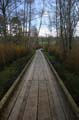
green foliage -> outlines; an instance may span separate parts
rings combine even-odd
[[[77,63],[76,64],[75,61],[71,59],[74,54],[71,54],[70,57],[65,60],[64,59],[60,59],[62,58],[61,54],[59,54],[60,53],[62,53],[58,51],[58,52],[57,54],[57,51],[54,52],[55,51],[51,51],[49,48],[49,52],[48,50],[47,55],[51,63],[52,63],[59,75],[62,79],[65,85],[68,89],[70,93],[76,102],[79,107],[79,77],[78,68],[76,72],[76,67],[74,70],[74,64],[75,64],[79,65],[77,61]],[[79,61],[78,56],[75,58],[73,59],[76,59],[78,61],[78,59]],[[78,54],[78,52],[76,53],[75,51],[75,54]],[[73,61],[74,61],[74,62],[70,62]]]
[[[0,100],[6,92],[10,87],[12,84],[16,79],[16,78],[20,72],[21,72],[25,65],[32,55],[30,52],[29,54],[24,57],[22,57],[15,61],[4,69],[4,70],[0,72]]]

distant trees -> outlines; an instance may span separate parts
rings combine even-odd
[[[20,38],[15,36],[17,36],[19,31],[23,33],[18,35],[20,35],[21,36],[22,34],[22,38],[28,46],[29,48],[29,44],[31,47],[31,43],[33,41],[29,38],[33,37],[33,39],[36,35],[36,39],[37,38],[40,32],[41,27],[42,23],[42,16],[43,18],[45,4],[44,3],[45,0],[42,0],[41,3],[42,3],[40,8],[37,6],[36,5],[35,0],[0,0],[0,38],[5,41],[12,39],[12,40],[18,38],[16,39]],[[39,20],[39,24],[37,27],[36,24],[37,24],[36,21],[35,20],[39,19],[37,20]],[[35,21],[36,22],[32,22],[33,21]],[[38,31],[37,29],[38,27]],[[14,36],[16,37],[13,37]]]
[[[0,13],[2,14],[3,18],[3,32],[6,40],[6,24],[7,20],[6,13],[8,4],[9,6],[10,0],[0,0]]]
[[[4,22],[4,19],[2,15],[0,15],[0,34],[2,35]]]
[[[13,41],[13,42],[18,43],[22,41],[26,48],[28,45],[28,47],[32,45],[33,40],[29,39],[31,38],[35,38],[35,40],[38,35],[37,27],[36,27],[34,23],[32,26],[32,20],[36,19],[38,18],[34,18],[38,15],[34,13],[36,13],[37,12],[35,7],[34,0],[0,0],[0,38],[1,42]]]
[[[21,25],[21,20],[20,22],[19,17],[12,17],[11,22],[11,34],[15,35],[18,36],[16,35],[20,32],[20,28],[22,28]]]
[[[11,20],[11,15],[15,8],[16,9],[17,9],[17,5],[16,4],[22,0],[0,0],[0,18],[1,16],[3,20],[2,29],[2,33],[6,41],[7,31],[8,23],[10,26]],[[1,20],[0,23],[1,25]],[[14,8],[14,6],[15,6],[15,7]]]
[[[52,27],[56,28],[56,34],[59,39],[60,37],[60,42],[63,48],[64,53],[66,56],[68,52],[69,54],[72,48],[72,44],[74,39],[74,37],[76,31],[76,27],[79,21],[79,0],[54,0],[56,1],[50,0],[51,1],[47,0],[48,1],[49,17],[49,28],[53,28]],[[52,14],[55,13],[55,15]]]
[[[30,37],[31,35],[31,25],[32,13],[32,5],[34,2],[34,0],[27,0],[28,13],[28,48],[30,44],[31,45]]]
[[[64,54],[65,53],[67,53],[71,51],[72,47],[72,43],[76,27],[79,20],[79,0],[56,0],[56,26],[59,26],[57,27],[56,28],[58,32],[59,30],[59,35],[61,38],[61,42],[63,45]]]

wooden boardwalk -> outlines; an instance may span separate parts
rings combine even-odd
[[[10,99],[10,100],[3,112],[1,119],[2,120],[77,120],[77,119],[74,115],[70,107],[69,108],[69,104],[66,99],[64,94],[59,86],[55,77],[50,69],[50,68],[44,56],[40,50],[38,50],[31,64],[28,69],[24,75],[20,84],[19,84],[17,89]]]

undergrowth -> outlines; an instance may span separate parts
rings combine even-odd
[[[78,50],[79,48],[74,49],[74,47],[72,50],[70,55],[68,55],[66,59],[63,58],[63,54],[62,49],[58,46],[54,46],[56,45],[52,46],[48,48],[46,48],[47,53],[46,53],[50,61],[54,66],[59,75],[63,81],[65,85],[74,99],[78,106],[79,106],[79,55]]]
[[[1,71],[0,72],[0,100],[2,98],[7,91],[11,86],[16,79],[19,74],[22,70],[30,58],[31,58],[32,54],[33,53],[29,53],[23,57],[19,58],[18,59],[7,66]]]

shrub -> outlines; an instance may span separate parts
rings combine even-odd
[[[76,44],[72,49],[71,52],[67,54],[66,58],[64,60],[64,56],[62,48],[58,45],[51,45],[50,47],[49,45],[48,51],[50,55],[55,55],[59,60],[63,61],[65,66],[70,70],[73,72],[75,72],[79,71],[79,53],[78,50],[79,52],[79,48]],[[46,49],[47,49],[47,48],[46,47]]]
[[[54,45],[56,46],[50,46],[48,49],[48,53],[50,54],[47,54],[51,62],[54,66],[60,76],[68,89],[70,93],[74,99],[78,106],[79,106],[79,51],[78,53],[79,49],[78,46],[75,45],[71,51],[66,57],[67,58],[63,59],[63,53],[62,48],[58,47],[60,46]]]
[[[9,44],[0,44],[0,69],[4,68],[4,66],[19,58],[19,57],[26,56],[24,55],[28,54],[28,52],[27,48],[26,48],[22,46]]]

